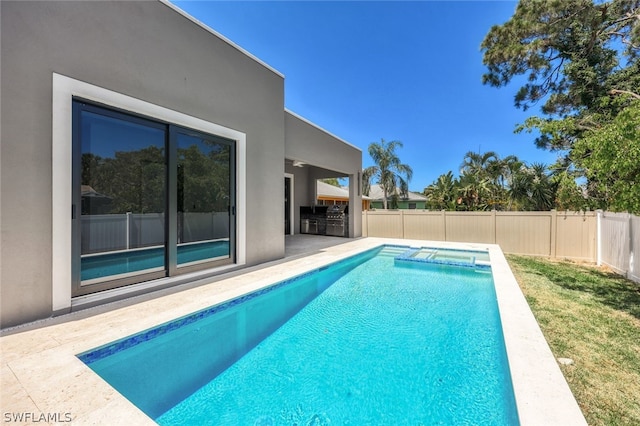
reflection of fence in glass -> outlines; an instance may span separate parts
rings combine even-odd
[[[225,212],[189,213],[178,213],[178,243],[187,243],[199,241],[215,240],[221,238],[229,238],[229,214]]]
[[[125,214],[85,215],[81,216],[82,254],[87,254],[165,245],[165,221],[163,213],[152,213],[138,214],[128,213]],[[178,243],[183,243],[212,240],[229,237],[229,216],[227,212],[212,212],[208,213],[178,213]]]

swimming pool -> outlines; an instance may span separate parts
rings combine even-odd
[[[408,248],[404,247],[402,253],[395,257],[396,263],[402,264],[408,262],[413,262],[439,264],[455,266],[478,268],[490,268],[490,260],[488,251],[472,250],[453,250],[444,248],[428,247],[412,247]]]
[[[386,246],[180,319],[80,355],[84,362],[160,424],[191,423],[229,424],[372,423],[433,423],[516,424],[517,416],[491,274],[485,270],[429,264],[395,266],[398,249]]]

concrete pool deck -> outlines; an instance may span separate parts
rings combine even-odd
[[[538,325],[535,320],[499,247],[495,245],[454,243],[378,238],[369,238],[351,240],[313,240],[319,244],[310,251],[304,249],[304,240],[298,240],[298,248],[288,248],[288,258],[218,280],[157,297],[148,297],[138,303],[114,303],[94,309],[89,309],[5,331],[0,339],[1,360],[0,381],[0,404],[3,423],[114,424],[154,425],[153,421],[111,387],[77,358],[77,354],[205,308],[384,244],[489,250],[519,417],[522,425],[587,425],[585,420]]]

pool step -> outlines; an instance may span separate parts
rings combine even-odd
[[[386,246],[380,251],[379,256],[390,257],[395,257],[407,251],[407,247]]]
[[[470,251],[453,250],[430,248],[414,248],[406,249],[394,258],[394,262],[399,265],[406,264],[436,264],[443,265],[464,267],[482,269],[490,269],[490,262],[486,260],[481,260],[477,259],[477,253]]]

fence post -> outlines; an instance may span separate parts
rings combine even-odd
[[[492,244],[496,244],[496,232],[497,224],[496,222],[497,218],[496,211],[494,208],[491,212],[492,224],[491,234],[492,238]]]
[[[401,209],[399,209],[401,225],[401,238],[404,239],[405,237],[405,230],[404,215],[404,211]]]
[[[557,210],[552,208],[551,212],[551,229],[550,234],[551,232],[550,239],[550,258],[556,258],[557,248],[557,240],[556,242],[557,236]]]
[[[444,210],[441,210],[442,223],[443,231],[443,240],[446,241],[447,241],[446,226],[446,210],[442,209]]]
[[[602,263],[602,216],[603,212],[600,208],[596,212],[597,216],[596,225],[596,265],[601,267]]]
[[[628,267],[625,276],[628,279],[632,279],[633,274],[635,270],[634,257],[633,234],[633,225],[632,220],[633,216],[631,213],[627,213],[628,238],[628,242],[627,242],[629,254]]]

